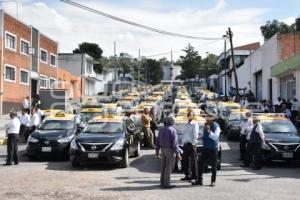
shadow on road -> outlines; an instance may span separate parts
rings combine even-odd
[[[130,166],[135,168],[142,172],[151,173],[160,173],[160,160],[157,158],[152,154],[146,154],[148,155],[144,155],[134,160],[130,165]]]
[[[105,188],[100,190],[105,191],[115,191],[119,192],[126,191],[137,191],[154,190],[160,189],[162,188],[158,185],[143,185],[145,186],[140,186],[124,187],[119,187]],[[176,189],[181,188],[191,188],[191,185],[176,185]],[[156,182],[157,184],[157,181]],[[158,198],[159,200],[159,197]]]

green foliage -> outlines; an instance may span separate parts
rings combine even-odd
[[[141,72],[141,81],[143,81],[150,84],[155,85],[160,83],[163,77],[163,71],[162,66],[160,62],[153,59],[146,59],[142,61]]]
[[[290,26],[287,24],[283,22],[279,22],[278,20],[275,20],[271,21],[267,21],[266,24],[260,27],[261,32],[264,38],[264,40],[268,40],[269,39],[274,35],[277,33],[285,34],[290,33],[294,33],[295,31],[295,24],[293,24]]]
[[[94,60],[93,68],[96,73],[102,73],[104,65],[101,60],[103,51],[102,50],[97,43],[92,43],[84,42],[80,44],[77,46],[79,47],[74,50],[73,49],[73,53],[85,53],[92,57]]]

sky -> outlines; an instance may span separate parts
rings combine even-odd
[[[242,45],[254,42],[263,42],[259,27],[264,24],[269,20],[276,19],[291,24],[300,14],[300,0],[191,0],[73,0],[76,2],[125,19],[156,28],[176,33],[197,36],[218,38],[225,34],[228,27],[232,28],[234,46]],[[18,0],[19,4],[18,18],[22,21],[37,28],[43,33],[59,43],[59,52],[64,53],[72,52],[81,42],[93,42],[99,44],[103,51],[103,56],[111,56],[114,52],[114,40],[116,43],[116,49],[117,53],[126,52],[137,58],[139,47],[142,56],[151,56],[159,54],[165,55],[150,57],[155,58],[165,57],[170,59],[170,52],[172,49],[174,60],[184,53],[180,50],[183,50],[189,42],[203,57],[207,52],[217,54],[222,53],[224,44],[222,40],[216,41],[185,39],[163,35],[145,30],[115,21],[80,9],[64,3],[58,0]],[[17,17],[17,8],[15,3],[11,2],[4,2],[0,5],[5,11],[13,16]]]

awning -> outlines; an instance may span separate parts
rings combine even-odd
[[[271,74],[273,77],[277,77],[284,73],[292,71],[298,69],[300,69],[300,54],[298,54],[279,63],[273,66],[271,70]]]

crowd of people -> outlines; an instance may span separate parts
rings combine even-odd
[[[26,142],[30,134],[35,131],[44,118],[44,112],[40,109],[41,103],[38,96],[32,101],[32,105],[30,107],[29,98],[30,97],[26,97],[22,103],[22,109],[20,117],[16,114],[18,113],[12,110],[9,115],[10,120],[5,126],[7,137],[7,154],[6,163],[3,164],[7,166],[14,164],[17,165],[19,164],[18,153],[18,146],[19,142]]]

